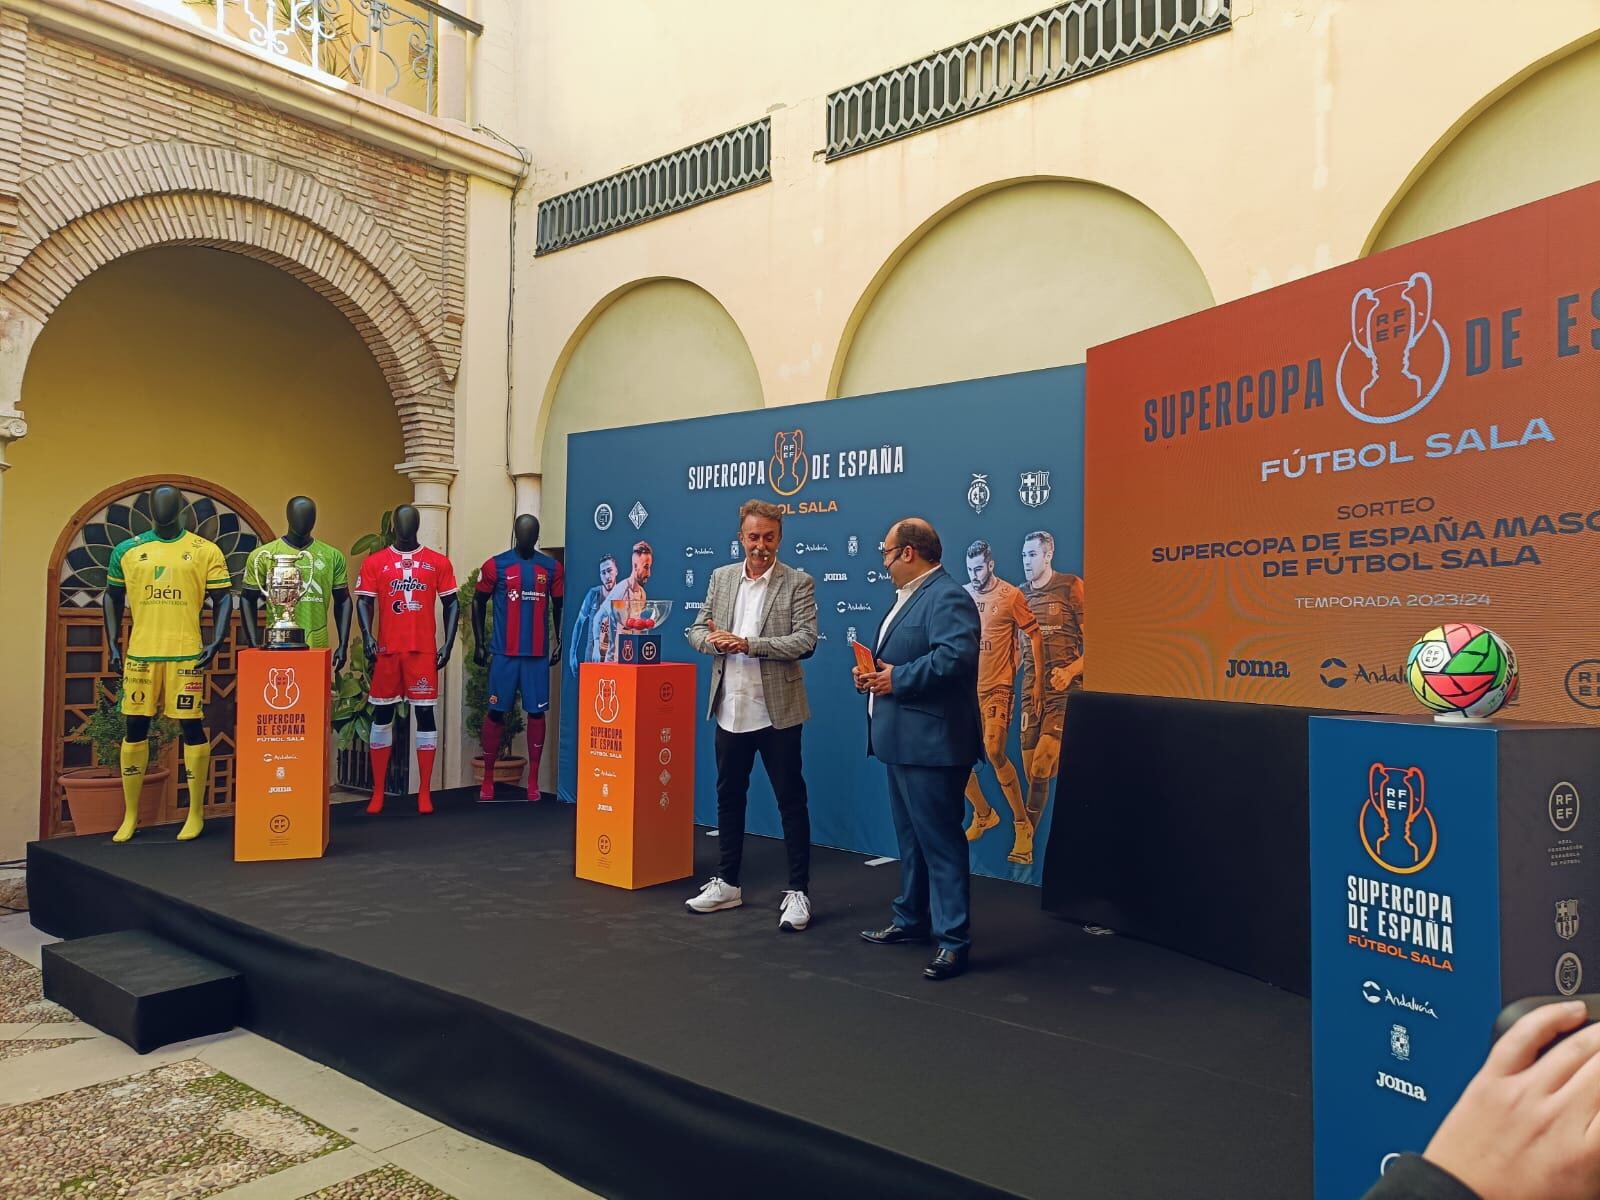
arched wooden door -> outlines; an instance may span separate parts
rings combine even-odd
[[[50,626],[46,649],[44,725],[40,833],[43,838],[74,833],[70,810],[59,782],[61,771],[94,764],[91,746],[69,740],[94,709],[101,695],[114,697],[119,679],[108,668],[101,602],[111,552],[118,542],[151,529],[147,491],[158,483],[179,486],[187,501],[182,518],[184,527],[218,544],[237,583],[248,555],[270,533],[262,518],[238,497],[218,486],[189,476],[136,478],[101,493],[82,507],[58,539],[48,571]],[[204,708],[213,747],[206,816],[231,815],[234,799],[234,724],[238,617],[235,613],[228,641],[208,670]],[[175,749],[168,749],[166,765],[174,770],[162,801],[162,822],[183,819],[187,802],[181,760]],[[203,633],[209,640],[212,628],[208,607]]]

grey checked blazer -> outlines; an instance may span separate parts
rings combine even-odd
[[[751,656],[759,659],[764,700],[774,728],[785,729],[810,719],[800,660],[813,655],[817,641],[818,621],[814,580],[805,572],[778,561],[773,564],[758,636],[749,638]],[[731,631],[741,574],[746,570],[743,561],[719,567],[710,574],[706,603],[685,635],[698,652],[714,655],[706,718],[714,717],[722,685],[725,656],[716,653],[709,644],[708,621],[714,621],[718,630]]]

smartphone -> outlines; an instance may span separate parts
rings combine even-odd
[[[1588,1018],[1585,1025],[1600,1021],[1600,992],[1570,996],[1548,995],[1529,997],[1515,1001],[1505,1006],[1495,1020],[1492,1032],[1491,1042],[1498,1041],[1519,1019],[1538,1008],[1551,1004],[1565,1003],[1571,1001],[1582,1001],[1588,1006]]]

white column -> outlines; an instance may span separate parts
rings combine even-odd
[[[541,511],[542,487],[542,475],[535,473],[514,474],[516,516],[526,514],[539,516]]]
[[[22,379],[32,347],[42,329],[42,324],[32,318],[0,306],[0,530],[3,530],[3,478],[8,468],[7,451],[11,443],[26,436],[28,428],[20,406]]]
[[[396,470],[410,479],[413,485],[413,506],[417,508],[420,516],[419,542],[441,553],[448,554],[448,523],[450,486],[457,473],[456,468],[440,464],[408,461],[397,465]]]

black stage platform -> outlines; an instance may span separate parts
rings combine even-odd
[[[482,806],[449,794],[431,819],[400,810],[373,820],[351,804],[335,809],[333,847],[322,862],[235,865],[228,822],[215,822],[198,843],[176,845],[170,829],[147,831],[126,847],[92,836],[29,846],[33,922],[59,937],[144,928],[245,973],[249,1027],[463,1130],[530,1156],[604,1195],[632,1197],[1058,1197],[1263,1200],[1310,1195],[1309,1010],[1302,998],[1126,937],[1096,936],[1041,910],[1036,889],[975,878],[975,971],[943,985],[920,978],[927,947],[866,945],[856,931],[885,921],[897,871],[842,852],[816,851],[812,891],[818,916],[805,934],[778,934],[782,845],[752,836],[747,851],[745,907],[699,918],[684,912],[689,882],[629,894],[573,879],[572,808],[551,803]],[[709,875],[718,843],[697,835],[698,869]]]

